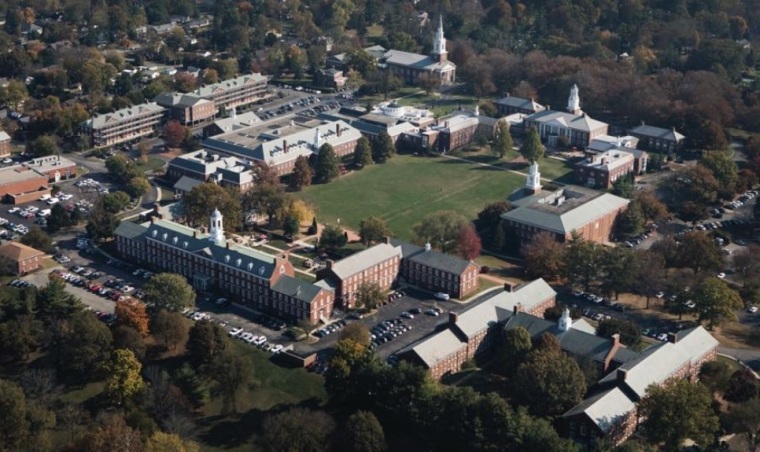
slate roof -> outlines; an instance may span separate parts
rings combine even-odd
[[[99,115],[85,121],[85,125],[91,129],[98,129],[110,125],[126,121],[131,121],[138,117],[157,114],[162,114],[166,109],[160,106],[154,102],[150,102],[126,108],[110,113]]]
[[[200,104],[209,103],[212,101],[191,93],[186,94],[174,92],[169,92],[167,93],[163,93],[157,96],[154,100],[158,105],[168,108],[175,107],[175,106],[184,108],[191,107]]]
[[[16,262],[20,262],[34,257],[45,256],[44,252],[17,242],[8,242],[0,246],[0,257]]]
[[[629,133],[648,137],[662,139],[677,142],[682,140],[686,137],[673,129],[669,129],[643,124],[629,130]]]
[[[508,95],[505,97],[500,99],[495,102],[498,105],[502,105],[510,107],[533,111],[536,112],[545,110],[545,107],[539,104],[532,99],[527,99]]]
[[[203,181],[186,176],[182,176],[173,186],[174,189],[181,191],[186,193],[191,191],[195,187],[202,184]]]
[[[114,232],[114,236],[118,236],[123,237],[129,239],[135,239],[141,236],[147,232],[147,228],[143,225],[139,224],[129,221],[121,221],[117,227]]]
[[[549,193],[545,192],[538,195],[514,200],[519,207],[503,214],[502,219],[508,220],[561,234],[567,234],[613,211],[628,205],[631,201],[611,194],[599,192],[575,186],[569,186],[555,192]],[[564,197],[562,204],[557,206],[556,200]]]
[[[458,257],[443,253],[434,250],[426,251],[424,247],[405,242],[397,239],[391,239],[391,245],[401,248],[401,254],[402,258],[422,265],[449,273],[460,275],[467,269],[472,262]]]
[[[432,368],[437,363],[466,345],[466,343],[462,342],[450,329],[446,329],[417,344],[411,349],[423,362],[428,368]]]
[[[426,55],[424,55],[392,49],[384,53],[380,59],[387,64],[388,64],[432,71],[436,70],[443,71],[456,68],[456,65],[450,61],[445,61],[442,63]]]
[[[586,399],[563,415],[563,417],[569,417],[584,413],[602,432],[607,432],[627,415],[636,408],[636,404],[627,397],[619,388],[614,388],[595,395]]]
[[[549,110],[545,110],[530,115],[525,118],[527,120],[545,124],[549,126],[557,126],[571,129],[583,132],[589,132],[608,127],[606,123],[592,119],[587,114],[577,115],[567,112]]]
[[[361,251],[334,263],[331,270],[334,275],[340,279],[344,280],[349,277],[375,265],[379,263],[390,259],[395,256],[400,256],[401,252],[399,248],[391,245],[382,243],[373,246],[365,250]]]
[[[273,290],[307,303],[310,303],[318,296],[322,289],[321,287],[307,282],[298,278],[293,277],[286,275],[281,275],[273,286]]]

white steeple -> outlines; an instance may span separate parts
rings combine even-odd
[[[319,128],[315,128],[315,129],[314,148],[315,151],[318,151],[321,145],[320,143],[320,139]]]
[[[442,20],[442,14],[439,17],[439,26],[434,36],[433,48],[432,53],[432,58],[438,60],[439,64],[440,63],[447,61],[446,39],[444,35],[443,25]]]
[[[209,240],[219,245],[223,245],[225,243],[225,239],[223,225],[223,216],[219,210],[215,208],[211,215],[210,220],[210,227],[209,231],[210,233]]]
[[[529,169],[529,172],[526,181],[525,189],[528,193],[533,194],[540,192],[541,188],[539,167],[537,162],[533,161]]]
[[[580,108],[579,89],[577,85],[578,84],[574,84],[570,91],[570,95],[569,95],[567,108],[568,112],[577,115],[583,114]]]
[[[572,324],[572,320],[569,309],[566,306],[558,322],[558,328],[562,331],[570,331]]]

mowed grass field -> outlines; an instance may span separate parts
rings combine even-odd
[[[338,219],[343,226],[357,231],[360,220],[372,215],[385,219],[394,236],[404,239],[411,239],[413,226],[428,215],[439,211],[450,210],[456,211],[473,220],[487,203],[506,199],[511,192],[524,183],[522,176],[499,169],[441,157],[396,155],[387,163],[370,166],[342,177],[328,184],[308,187],[297,195],[316,206],[318,222],[336,224]]]

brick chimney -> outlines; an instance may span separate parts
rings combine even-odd
[[[336,134],[339,138],[341,136],[341,132],[340,125],[339,123],[336,123]]]
[[[513,310],[513,314],[516,314],[522,311],[523,310],[522,307],[521,303],[517,303],[514,307]]]
[[[610,364],[617,352],[621,348],[620,337],[620,333],[616,333],[611,336],[613,341],[612,345],[609,351],[605,357],[603,362],[604,368],[602,369],[606,372],[609,368]]]
[[[326,268],[328,269],[332,269],[334,265],[334,261],[332,259],[328,259],[326,262]]]
[[[287,140],[283,140],[283,152],[286,153],[288,152],[288,145]]]
[[[625,369],[618,368],[616,373],[617,381],[622,382],[624,382],[626,379],[628,371]]]
[[[667,342],[674,344],[676,344],[678,341],[678,337],[676,333],[667,333]]]
[[[457,323],[458,319],[458,314],[454,312],[449,312],[449,323],[452,324],[452,325]]]
[[[193,238],[197,238],[197,232],[198,232],[197,230],[193,230]]]
[[[230,247],[230,246],[229,242],[225,242],[226,249],[229,249]]]
[[[506,282],[508,283],[504,283],[504,288],[505,292],[509,292],[510,293],[514,292],[514,285],[510,283]]]

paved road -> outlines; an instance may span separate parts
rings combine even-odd
[[[756,372],[760,372],[760,350],[748,349],[738,349],[719,346],[717,352],[734,357],[748,366]]]

